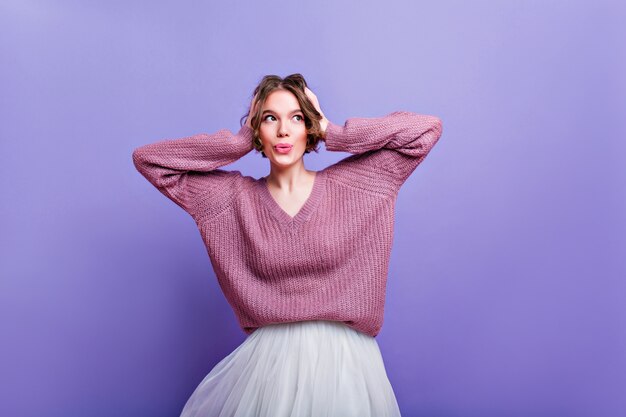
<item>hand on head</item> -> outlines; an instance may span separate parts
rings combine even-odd
[[[322,115],[322,119],[320,121],[320,125],[322,132],[325,132],[328,124],[328,120],[325,116],[320,107],[319,102],[316,95],[307,87],[305,87],[305,92],[307,96],[314,106],[318,112]]]
[[[251,101],[248,117],[247,115],[245,125],[249,127],[250,128],[252,128],[251,123],[251,118],[255,111],[256,111],[257,98],[256,94],[255,96]]]

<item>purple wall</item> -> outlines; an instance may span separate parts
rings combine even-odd
[[[377,338],[404,417],[616,417],[626,415],[626,122],[625,8],[616,1],[524,2],[378,2],[255,2],[243,7],[224,2],[102,2],[10,0],[0,4],[0,251],[0,415],[15,417],[176,417],[199,380],[245,338],[221,293],[193,219],[148,184],[134,169],[130,154],[135,147],[161,139],[238,127],[254,86],[264,74],[304,73],[329,119],[342,124],[346,118],[378,116],[398,109],[438,115],[445,125],[441,141],[400,191],[384,327]],[[268,162],[252,152],[230,167],[258,177],[268,172]],[[307,168],[319,169],[347,155],[323,151],[307,157]]]

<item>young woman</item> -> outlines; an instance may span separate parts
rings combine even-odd
[[[203,416],[238,417],[327,416],[400,416],[400,412],[375,338],[382,326],[389,258],[392,245],[395,202],[399,189],[440,138],[443,126],[437,117],[401,111],[376,118],[350,118],[341,126],[326,119],[317,98],[299,73],[283,78],[273,75],[265,76],[255,90],[245,123],[235,135],[227,129],[148,144],[133,150],[133,161],[138,171],[155,187],[190,214],[197,223],[220,286],[248,338],[212,369],[191,395],[182,411],[182,417]],[[269,175],[258,179],[220,168],[241,158],[254,148],[269,160]],[[351,155],[317,172],[305,169],[304,155],[317,150],[318,143],[324,140],[327,151],[348,151]]]

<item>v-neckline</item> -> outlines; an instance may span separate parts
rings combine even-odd
[[[272,214],[283,227],[288,226],[295,226],[301,224],[308,219],[313,212],[319,201],[323,193],[323,187],[325,171],[321,170],[316,172],[311,192],[305,202],[297,213],[293,217],[286,212],[278,203],[274,198],[269,190],[266,177],[263,177],[258,180],[258,185],[260,188],[260,195],[261,199]]]

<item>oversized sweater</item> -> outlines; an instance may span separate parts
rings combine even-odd
[[[259,327],[274,323],[314,320],[339,321],[363,333],[376,336],[382,327],[389,262],[393,239],[395,202],[401,186],[434,146],[442,133],[442,122],[435,116],[399,111],[375,118],[348,118],[343,126],[329,122],[324,138],[327,151],[345,151],[351,154],[316,173],[311,193],[299,212],[293,218],[279,206],[267,187],[266,177],[256,179],[238,171],[219,168],[237,160],[253,149],[253,130],[245,125],[235,134],[226,129],[175,139],[165,139],[136,148],[132,155],[136,169],[156,188],[192,216],[198,227],[220,287],[233,310],[243,331],[249,335]],[[314,154],[305,154],[305,160]]]

